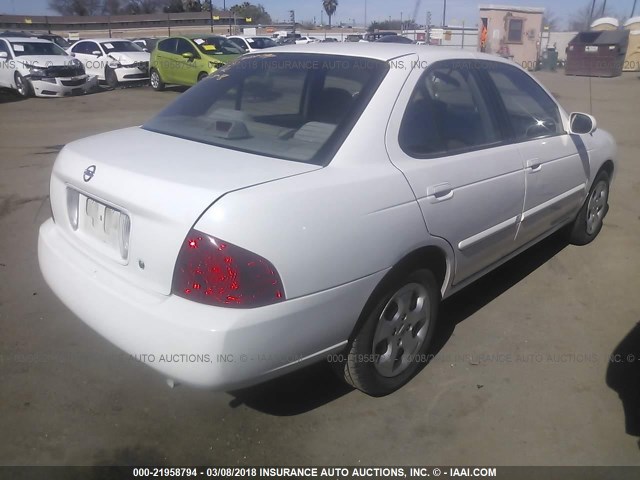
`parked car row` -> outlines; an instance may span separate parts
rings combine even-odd
[[[48,97],[65,96],[86,93],[101,82],[112,88],[136,82],[149,82],[154,89],[160,91],[168,84],[186,86],[192,86],[222,66],[233,61],[241,55],[275,47],[281,44],[311,44],[320,42],[318,38],[283,32],[275,39],[265,36],[235,36],[205,35],[175,36],[163,38],[136,38],[131,40],[114,38],[92,38],[79,40],[71,45],[58,35],[23,32],[6,32],[0,35],[3,40],[0,44],[0,87],[11,88],[24,98],[32,95]],[[411,43],[409,39],[386,31],[366,38],[373,41],[394,41]],[[334,39],[326,39],[322,42],[338,41]]]

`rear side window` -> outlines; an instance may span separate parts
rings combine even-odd
[[[435,64],[424,73],[418,82],[406,109],[400,128],[399,142],[402,149],[409,155],[417,157],[442,156],[482,148],[502,140],[501,133],[494,116],[489,108],[478,82],[477,71],[470,62],[442,62]]]
[[[158,50],[164,52],[174,54],[176,53],[177,44],[178,40],[177,38],[168,38],[170,39],[163,40],[158,43]]]
[[[564,129],[562,123],[559,110],[556,104],[544,90],[526,73],[509,65],[495,63],[485,70],[493,82],[506,109],[510,124],[517,142],[548,136],[552,136],[564,133]]]
[[[143,126],[147,130],[240,151],[289,160],[318,164],[328,164],[337,147],[344,141],[388,70],[387,63],[367,59],[329,55],[284,53],[280,54],[247,56],[219,70],[187,91],[156,117]]]

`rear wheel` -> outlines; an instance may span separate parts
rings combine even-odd
[[[402,276],[381,289],[372,307],[365,315],[364,320],[349,345],[344,362],[341,366],[344,379],[356,388],[372,396],[382,396],[391,393],[404,385],[416,374],[427,359],[426,353],[434,333],[440,296],[434,276],[429,270],[419,269]]]
[[[21,97],[26,98],[30,97],[32,95],[33,91],[31,84],[28,80],[23,77],[20,73],[16,72],[15,77],[16,90]]]
[[[117,88],[118,84],[119,84],[115,70],[109,67],[108,66],[105,70],[105,80],[107,84],[110,88]]]
[[[150,83],[153,89],[157,91],[161,91],[165,89],[165,85],[160,76],[158,71],[156,69],[152,69],[150,73]]]
[[[593,183],[588,196],[583,205],[569,231],[569,241],[575,245],[585,245],[594,240],[601,230],[603,225],[603,221],[608,209],[608,201],[610,181],[607,171],[600,171]]]

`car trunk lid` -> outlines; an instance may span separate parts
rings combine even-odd
[[[190,229],[205,210],[220,197],[232,191],[315,170],[320,166],[255,155],[204,144],[149,131],[136,127],[95,136],[69,144],[61,152],[55,164],[51,181],[51,202],[57,224],[67,232],[72,242],[81,250],[109,269],[142,287],[164,294],[170,293],[174,265],[181,245]],[[78,226],[74,231],[69,213],[78,208]],[[128,244],[126,259],[122,256],[121,242],[125,237]]]

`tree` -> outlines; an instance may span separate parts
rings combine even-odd
[[[338,1],[336,0],[323,0],[322,4],[324,9],[328,16],[329,20],[329,29],[331,29],[332,17],[335,13],[338,5]]]
[[[543,17],[543,27],[548,27],[550,31],[557,31],[559,26],[559,20],[555,13],[547,9]]]
[[[273,23],[271,17],[262,4],[254,5],[247,1],[246,1],[241,4],[235,5],[230,8],[230,12],[240,18],[251,18],[253,24],[269,24]]]
[[[116,15],[122,12],[121,0],[105,0],[102,9],[102,13],[108,15]]]
[[[49,8],[57,12],[62,15],[72,15],[85,16],[96,15],[102,12],[102,6],[100,0],[48,0]]]
[[[596,19],[605,16],[611,16],[612,12],[608,5],[603,12],[603,0],[599,1],[596,1],[593,10],[593,16],[591,15],[593,2],[589,1],[582,7],[578,9],[575,13],[570,16],[568,25],[570,31],[581,31],[589,29],[591,23]]]
[[[165,1],[166,0],[127,0],[127,3],[123,10],[128,14],[148,14],[157,12]]]

